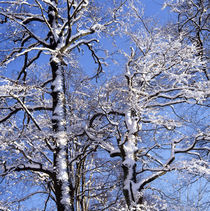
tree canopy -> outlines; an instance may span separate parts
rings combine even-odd
[[[1,45],[0,50],[0,150],[0,210],[56,210],[60,211],[115,210],[181,210],[185,209],[208,210],[209,206],[208,194],[209,125],[209,71],[208,66],[209,4],[207,0],[176,0],[164,1],[163,8],[168,8],[173,16],[169,23],[162,25],[153,17],[146,17],[141,1],[126,0],[122,1],[110,0],[105,1],[95,0],[14,0],[10,1],[0,0]],[[191,189],[196,189],[199,184],[201,188],[197,192],[197,199],[192,204],[189,198],[193,199],[193,193],[188,197],[183,196]],[[105,70],[109,70],[109,76]]]

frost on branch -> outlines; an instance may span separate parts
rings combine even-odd
[[[208,179],[210,175],[210,171],[208,162],[203,160],[192,159],[191,161],[183,161],[178,164],[179,167],[177,168],[182,168],[187,170],[188,173],[194,175],[199,176],[203,176]]]

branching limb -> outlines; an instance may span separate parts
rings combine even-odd
[[[41,131],[41,129],[39,125],[35,119],[32,115],[31,113],[25,105],[20,99],[18,96],[11,94],[10,95],[19,102],[25,111],[34,123],[39,130]]]

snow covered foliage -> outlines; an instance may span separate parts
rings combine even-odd
[[[187,23],[195,19],[181,19],[172,27],[155,26],[151,20],[145,19],[139,1],[116,1],[108,0],[106,4],[99,0],[18,0],[8,1],[0,0],[0,20],[2,45],[0,47],[0,175],[0,209],[15,210],[19,209],[28,210],[57,210],[62,211],[135,210],[166,210],[174,206],[170,192],[166,186],[179,175],[190,175],[190,181],[206,181],[209,176],[208,162],[209,150],[208,103],[210,93],[206,44],[203,34],[208,34],[204,26],[201,30]],[[107,77],[106,82],[95,84],[91,79],[98,78],[107,62],[111,70],[117,67],[111,62],[114,56],[119,59],[121,74]],[[170,6],[173,11],[180,13],[183,18],[189,10],[189,2],[196,7],[198,1],[167,1],[165,6]],[[124,45],[114,47],[110,45],[114,38],[116,43],[122,41]],[[81,65],[80,53],[84,53],[87,63]],[[88,69],[83,71],[82,67],[87,64]],[[95,48],[101,44],[100,50]],[[113,56],[110,52],[118,52]]]
[[[208,30],[210,26],[209,17],[209,1],[207,0],[187,0],[179,1],[173,0],[171,1],[165,1],[164,7],[169,7],[171,11],[175,12],[176,13],[178,17],[178,21],[176,25],[180,34],[181,32],[184,40],[193,43],[196,47],[201,58],[209,59],[209,30]],[[209,80],[209,73],[207,69],[203,69],[204,73],[208,80]]]

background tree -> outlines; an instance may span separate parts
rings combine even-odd
[[[176,25],[178,33],[182,34],[183,38],[184,39],[191,42],[192,43],[196,46],[198,50],[198,54],[204,59],[209,59],[209,30],[210,26],[209,17],[209,1],[205,0],[190,0],[188,1],[165,1],[164,7],[168,7],[172,10],[171,11],[177,14],[177,18],[178,20]],[[209,81],[209,74],[208,69],[203,68],[203,72],[204,71],[207,78]]]

